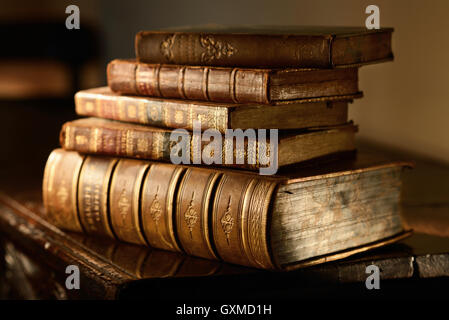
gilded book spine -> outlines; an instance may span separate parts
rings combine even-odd
[[[60,136],[60,143],[64,149],[77,151],[83,153],[90,153],[114,156],[170,161],[170,152],[169,147],[170,131],[165,131],[133,130],[123,127],[89,126],[78,125],[74,122],[65,123],[62,128]]]
[[[186,131],[180,132],[177,136],[177,142],[170,139],[172,131],[148,127],[117,123],[112,121],[89,118],[65,123],[61,129],[60,138],[60,144],[66,150],[77,151],[83,153],[152,160],[171,162],[171,153],[176,154],[176,148],[181,155],[182,146],[187,145],[185,155],[190,162],[196,164],[206,157],[212,162],[216,154],[213,147],[206,141],[202,140],[200,135],[195,135]],[[243,141],[241,149],[237,148],[237,143],[230,143],[224,138],[221,142],[221,164],[225,166],[242,168],[253,170],[270,165],[270,163],[262,164],[260,160],[268,156],[267,142],[252,139]],[[240,157],[243,161],[237,161]]]
[[[265,180],[238,174],[231,174],[225,173],[222,177],[218,185],[213,205],[212,216],[213,236],[216,249],[219,256],[225,261],[243,265],[247,265],[260,268],[270,269],[274,267],[269,250],[268,241],[268,232],[269,208],[277,183],[273,181]]]
[[[175,213],[174,213],[176,201],[175,196],[179,182],[185,170],[184,168],[166,164],[153,163],[150,167],[147,174],[144,179],[142,189],[141,208],[143,231],[150,246],[173,251],[181,251],[176,239],[174,231],[175,227],[174,220]]]
[[[74,152],[64,152],[63,150],[57,149],[51,153],[47,162],[44,173],[43,186],[43,203],[47,214],[47,218],[60,227],[72,231],[83,231],[78,213],[77,198],[78,180],[82,165],[84,161],[85,157]]]
[[[331,49],[332,35],[317,36],[299,35],[269,35],[210,33],[156,32],[144,32],[137,33],[135,42],[137,58],[141,61],[151,63],[160,63],[186,65],[227,66],[250,67],[307,67],[324,68],[331,67]]]
[[[268,87],[269,77],[269,70],[259,69],[221,68],[214,67],[147,64],[124,60],[114,60],[108,64],[108,84],[111,90],[124,94],[141,95],[157,97],[237,103],[257,103],[270,104]]]
[[[150,164],[138,160],[122,159],[118,163],[114,171],[111,183],[109,195],[110,215],[112,227],[118,239],[127,242],[141,244],[147,244],[141,225],[140,196],[140,191],[144,176]]]
[[[220,177],[220,173],[210,170],[191,169],[189,168],[183,178],[178,192],[177,199],[176,224],[180,242],[186,253],[206,258],[218,258],[214,252],[210,237],[209,223],[209,215],[213,192],[215,186]]]
[[[108,236],[114,238],[108,215],[107,193],[114,168],[117,163],[117,159],[113,159],[100,157],[87,157],[82,167],[78,183],[78,208],[80,215],[80,220],[84,230],[87,234],[92,234]]]
[[[50,221],[61,228],[111,237],[127,242],[146,245],[156,248],[186,253],[190,255],[260,268],[275,268],[270,254],[269,235],[270,206],[279,181],[242,173],[226,173],[217,169],[195,168],[186,168],[169,164],[152,163],[147,161],[125,159],[103,158],[91,156],[83,157],[74,152],[55,150],[51,155],[47,164],[43,192],[48,216]],[[61,197],[61,186],[66,185],[64,181],[70,181],[72,187]],[[138,265],[144,265],[145,261],[140,261]],[[65,195],[71,192],[71,198]]]
[[[151,99],[140,97],[123,96],[107,94],[91,93],[82,90],[75,95],[75,104],[77,114],[84,116],[89,116],[121,121],[135,123],[159,127],[176,128],[183,128],[192,131],[194,121],[200,121],[203,129],[215,129],[224,132],[228,127],[228,108],[220,105],[209,106],[183,101]]]

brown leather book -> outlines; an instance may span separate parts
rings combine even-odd
[[[236,103],[249,103],[270,104],[280,101],[285,101],[307,99],[318,99],[323,100],[327,97],[334,99],[335,97],[359,94],[357,68],[346,68],[322,70],[318,69],[257,69],[227,68],[200,66],[168,65],[139,63],[133,60],[115,60],[109,63],[107,71],[108,85],[113,91],[124,94],[206,101]]]
[[[104,196],[106,204],[101,210],[108,219],[104,220],[111,232],[97,233],[119,240],[147,245],[167,250],[259,268],[288,270],[337,259],[394,241],[404,236],[399,207],[402,168],[412,165],[408,162],[379,160],[375,157],[358,155],[358,160],[348,159],[332,163],[332,165],[291,170],[286,175],[262,176],[250,172],[172,165],[132,159],[101,158],[104,163],[99,165],[100,171],[114,163],[111,175],[106,174],[103,179],[97,179],[91,186]],[[78,153],[56,149],[51,155],[45,169],[43,189],[47,220],[59,227],[78,231],[91,230],[88,217],[92,216],[92,210],[85,206],[79,206],[85,199],[85,183],[77,178],[80,170],[73,170],[73,162],[81,163],[81,172],[86,163],[92,168],[95,156],[83,156]],[[71,174],[74,182],[67,197],[61,197],[59,189],[53,187],[66,179]]]
[[[266,133],[266,141],[262,140],[254,135],[254,139],[243,138],[238,139],[230,135],[220,135],[221,139],[200,137],[201,132],[180,131],[176,137],[171,130],[96,118],[84,118],[65,123],[61,129],[60,138],[60,144],[64,149],[93,154],[154,160],[187,164],[206,164],[219,165],[257,170],[264,167],[281,167],[333,154],[355,150],[355,143],[354,139],[357,127],[350,123],[340,126],[281,133],[278,137],[277,150],[275,141],[268,141],[272,133]]]
[[[223,133],[228,129],[264,128],[269,129],[298,129],[314,127],[324,127],[345,124],[348,120],[348,103],[362,95],[354,95],[312,99],[289,103],[281,103],[274,105],[252,104],[216,103],[131,96],[123,96],[113,92],[107,87],[103,87],[79,91],[75,96],[76,113],[82,116],[96,117],[159,127],[172,128],[182,128],[192,131],[194,120],[200,121],[203,129],[216,129]]]
[[[141,31],[136,36],[135,42],[136,56],[140,62],[186,65],[203,65],[207,66],[284,68],[288,67],[303,68],[329,68],[341,66],[368,64],[392,59],[391,40],[393,28],[385,28],[369,30],[363,27],[319,27],[315,26],[303,27],[246,27],[240,28],[212,27],[203,27],[155,31]]]

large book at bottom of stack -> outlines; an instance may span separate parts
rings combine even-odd
[[[266,269],[290,269],[344,257],[353,253],[394,241],[404,236],[399,209],[401,186],[401,171],[411,163],[401,161],[387,162],[359,155],[357,161],[339,161],[320,166],[291,170],[286,175],[264,176],[238,170],[191,167],[137,160],[84,155],[58,149],[51,154],[46,166],[43,185],[43,198],[48,220],[64,229],[111,237],[122,241],[147,245],[157,248],[182,252],[195,256]]]

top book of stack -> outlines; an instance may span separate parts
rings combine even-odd
[[[355,66],[392,60],[391,40],[392,28],[385,28],[369,30],[361,27],[297,27],[217,28],[209,28],[200,27],[196,28],[156,31],[142,31],[137,34],[135,43],[138,62],[169,64],[232,67],[277,68],[329,68]]]

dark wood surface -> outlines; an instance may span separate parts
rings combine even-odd
[[[381,269],[381,288],[377,297],[447,297],[444,290],[449,278],[449,167],[410,155],[403,155],[404,160],[416,159],[416,168],[405,171],[402,210],[405,224],[416,231],[413,236],[398,243],[335,262],[289,272],[270,272],[247,268],[136,246],[64,232],[47,223],[38,215],[42,209],[40,184],[41,173],[17,180],[4,178],[0,198],[0,237],[1,241],[0,294],[2,298],[49,299],[84,299],[147,298],[163,300],[199,299],[214,300],[225,299],[230,296],[234,299],[286,299],[334,297],[371,297],[373,293],[365,288],[366,266],[376,264]],[[65,268],[72,264],[77,265],[81,272],[81,290],[67,290],[65,286]],[[362,149],[379,150],[375,147],[363,144]]]

